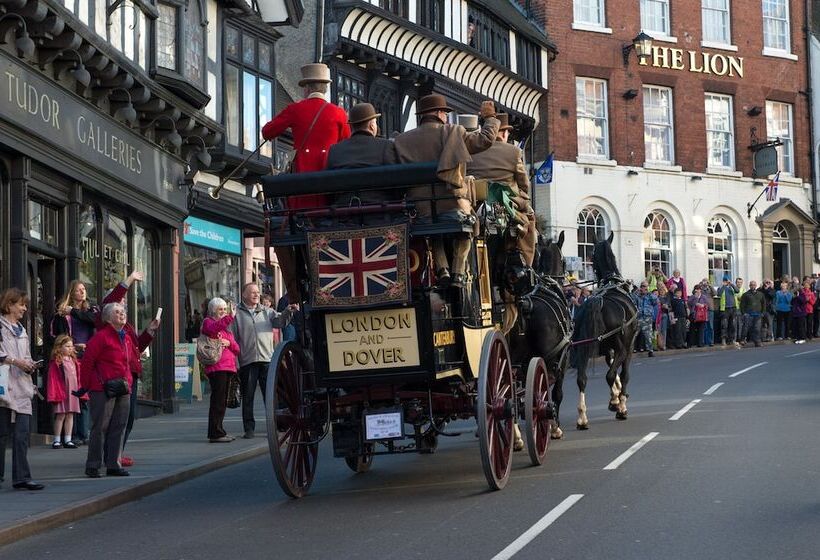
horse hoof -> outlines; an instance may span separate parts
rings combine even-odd
[[[617,412],[618,408],[617,409],[617,404],[609,403],[608,407],[610,412]]]
[[[626,412],[617,412],[616,415],[616,419],[619,420],[627,420],[627,416],[628,416]]]
[[[555,428],[555,429],[551,431],[551,439],[556,440],[562,439],[563,435],[563,431],[559,428]]]
[[[588,430],[589,427],[588,424],[576,424],[576,428],[579,430]]]

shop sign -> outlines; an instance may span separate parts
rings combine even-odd
[[[640,65],[679,70],[687,70],[691,72],[743,78],[744,73],[743,62],[743,57],[739,57],[717,53],[712,53],[692,51],[688,51],[678,48],[653,46],[651,56],[644,60],[640,60]]]
[[[184,242],[237,255],[241,255],[242,251],[242,237],[241,230],[229,227],[190,216],[184,221]]]
[[[63,89],[42,75],[0,51],[0,113],[4,119],[41,138],[54,147],[138,189],[185,209],[185,192],[178,186],[184,175],[184,164],[77,96]]]

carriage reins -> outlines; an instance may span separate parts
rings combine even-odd
[[[600,343],[616,334],[624,332],[626,328],[633,324],[637,319],[637,314],[633,314],[626,322],[616,328],[596,337],[589,338],[571,342],[571,346],[576,346],[589,343],[596,342]],[[607,294],[608,291],[617,290],[623,295],[630,297],[618,284],[607,284],[598,295],[603,299]],[[619,301],[618,303],[624,313],[624,319],[626,319],[626,311]]]

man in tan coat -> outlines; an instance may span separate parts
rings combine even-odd
[[[495,117],[495,107],[493,101],[483,101],[479,115],[484,119],[483,128],[469,134],[462,125],[447,123],[447,114],[453,110],[448,107],[444,95],[432,94],[421,98],[418,103],[419,127],[399,135],[395,139],[395,148],[401,163],[416,163],[438,161],[437,175],[441,181],[447,184],[447,192],[437,187],[433,195],[438,197],[450,194],[453,198],[436,201],[436,212],[438,219],[464,219],[471,215],[473,211],[468,188],[465,180],[467,164],[472,160],[471,156],[489,148],[497,135],[500,123]],[[453,244],[452,276],[443,241],[440,237],[433,241],[433,253],[438,284],[442,287],[452,284],[458,286],[463,282],[471,242],[469,233],[456,235]],[[408,198],[429,198],[431,194],[429,187],[409,188]],[[431,217],[432,212],[430,202],[417,203],[418,216],[423,219]]]

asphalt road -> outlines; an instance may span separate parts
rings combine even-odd
[[[286,499],[277,486],[267,456],[221,470],[140,501],[0,549],[2,560],[123,558],[160,560],[261,559],[525,559],[820,559],[820,347],[787,345],[759,349],[637,358],[630,387],[629,420],[620,423],[606,408],[607,392],[600,365],[587,391],[591,430],[579,433],[573,426],[577,391],[573,374],[566,381],[563,414],[566,438],[552,443],[546,464],[531,468],[525,452],[516,455],[511,481],[502,492],[489,492],[481,470],[478,446],[469,423],[463,437],[442,441],[435,455],[378,456],[370,473],[355,475],[324,444],[311,496],[297,501]]]

